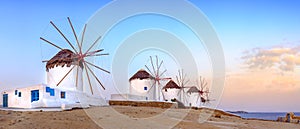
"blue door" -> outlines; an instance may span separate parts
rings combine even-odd
[[[36,101],[40,100],[39,99],[39,90],[32,90],[31,93],[31,102]]]
[[[8,94],[3,94],[3,107],[8,107]]]

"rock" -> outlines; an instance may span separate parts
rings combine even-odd
[[[290,123],[293,123],[298,124],[299,122],[300,121],[296,119],[292,119],[291,118]]]

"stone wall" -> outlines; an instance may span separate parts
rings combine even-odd
[[[173,102],[165,102],[149,101],[124,101],[114,100],[110,100],[109,103],[109,105],[113,105],[126,106],[130,106],[145,107],[153,107],[168,108],[178,108],[178,104]]]

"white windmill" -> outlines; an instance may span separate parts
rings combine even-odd
[[[162,95],[162,100],[165,101],[165,98],[163,92],[162,93],[163,87],[162,82],[165,81],[169,80],[172,78],[164,77],[162,76],[167,72],[166,68],[165,70],[161,70],[162,64],[163,64],[163,60],[161,60],[160,63],[157,56],[154,57],[156,57],[155,64],[152,57],[153,56],[150,56],[150,60],[152,69],[150,69],[146,64],[145,66],[146,68],[153,78],[154,81],[152,85],[149,90],[150,92],[153,87],[154,89],[153,95],[155,99],[156,98],[157,101],[161,101],[161,97]]]
[[[186,77],[187,75],[183,73],[183,68],[182,70],[178,70],[178,76],[176,76],[177,84],[178,84],[180,88],[179,87],[179,91],[177,95],[180,102],[181,101],[184,105],[188,104],[188,98],[187,98],[185,89],[189,88],[192,86],[187,86],[187,85],[189,81]]]
[[[200,76],[199,81],[195,81],[197,82],[197,86],[190,87],[188,91],[186,92],[189,94],[191,103],[190,102],[190,106],[198,107],[201,106],[201,102],[203,104],[209,103],[211,101],[215,101],[210,99],[209,98],[209,88],[207,86],[208,83],[207,82],[204,78]]]
[[[96,49],[94,48],[97,42],[100,40],[101,36],[100,36],[90,45],[86,51],[83,51],[82,47],[85,36],[86,29],[88,24],[85,24],[81,38],[81,40],[79,40],[76,33],[72,23],[69,17],[67,19],[72,30],[74,37],[76,41],[75,47],[71,42],[57,26],[51,21],[50,22],[51,24],[69,45],[71,49],[62,48],[54,43],[42,37],[40,39],[53,46],[60,50],[54,57],[48,60],[42,62],[46,62],[47,76],[48,85],[53,86],[53,85],[58,86],[64,89],[83,91],[83,79],[87,78],[91,95],[95,93],[91,82],[92,76],[96,80],[101,88],[105,90],[104,86],[94,72],[91,67],[98,69],[103,72],[110,73],[110,72],[88,61],[88,58],[109,55],[108,53],[99,53],[105,50],[103,49]],[[83,71],[85,71],[86,78],[84,78]]]

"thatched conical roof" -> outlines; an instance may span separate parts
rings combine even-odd
[[[70,67],[71,65],[75,65],[77,64],[77,60],[76,56],[71,50],[67,49],[64,49],[60,51],[53,57],[48,61],[47,60],[46,69],[47,71],[52,68],[60,66],[63,67],[66,65],[66,67]],[[83,64],[81,62],[79,63],[82,68],[83,68]]]
[[[171,80],[162,88],[165,89],[169,88],[172,89],[178,89],[182,88],[180,87],[172,80]]]
[[[187,92],[188,93],[192,94],[190,93],[195,93],[199,92],[199,89],[196,87],[195,86],[191,87]]]
[[[130,81],[134,79],[142,79],[140,80],[145,79],[152,78],[150,79],[155,78],[148,73],[148,72],[143,69],[142,69],[140,70],[132,76],[129,80]]]

